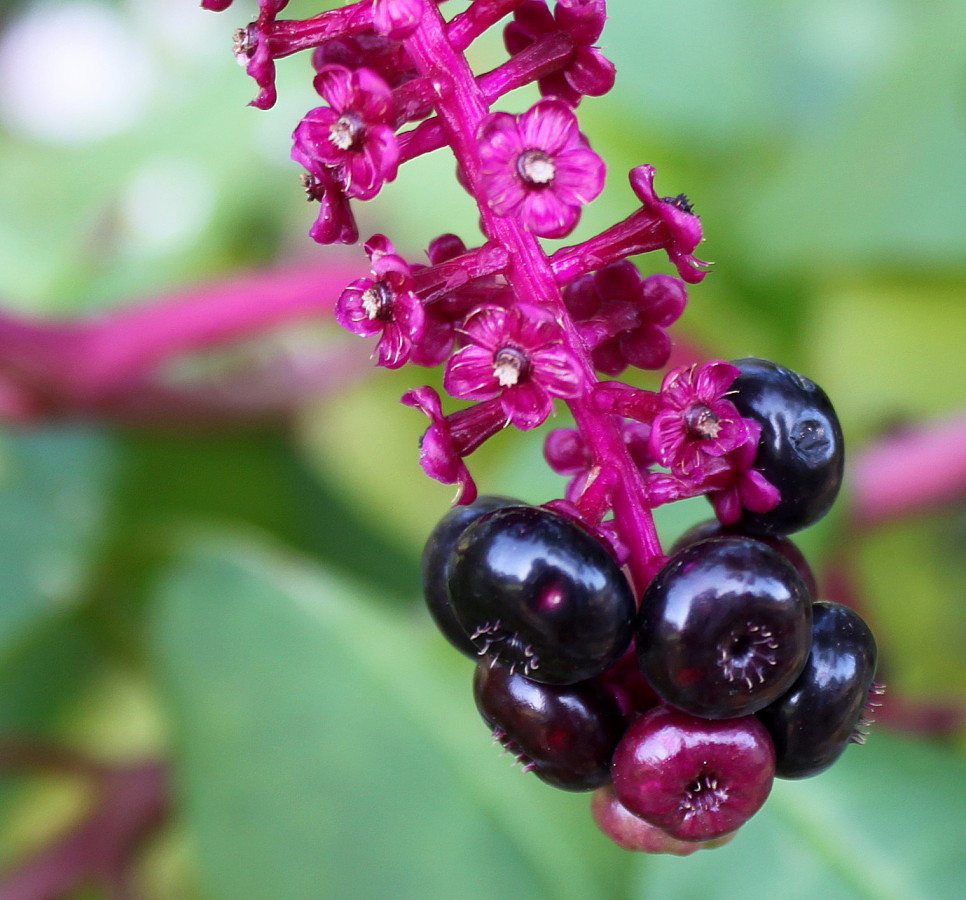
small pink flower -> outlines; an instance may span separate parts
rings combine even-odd
[[[721,457],[745,443],[749,437],[748,424],[730,401],[723,399],[740,370],[729,363],[717,361],[699,365],[681,367],[670,371],[663,381],[660,394],[661,407],[653,419],[649,444],[655,459],[676,475],[696,476],[708,458]]]
[[[365,248],[371,259],[372,277],[357,280],[344,291],[335,307],[336,320],[346,329],[362,336],[381,335],[377,345],[377,364],[390,368],[399,368],[410,358],[414,344],[421,339],[424,328],[424,311],[420,300],[412,290],[412,280],[409,265],[396,254],[392,244],[383,235],[375,235],[366,243]]]
[[[477,497],[477,487],[462,459],[507,425],[507,419],[499,402],[495,400],[477,404],[449,415],[443,415],[438,393],[428,385],[405,392],[401,403],[419,410],[431,419],[431,424],[420,440],[420,464],[430,477],[447,484],[457,483],[460,487],[456,503],[471,503]]]
[[[635,215],[640,231],[637,241],[644,246],[636,252],[642,252],[663,247],[670,260],[677,268],[680,276],[689,283],[701,282],[706,273],[703,269],[709,264],[693,256],[693,252],[702,239],[703,234],[700,219],[694,214],[690,203],[685,195],[659,198],[653,189],[654,167],[649,165],[640,165],[631,170],[629,177],[632,189],[642,204],[642,209]]]
[[[524,225],[536,235],[555,238],[564,237],[572,231],[579,219],[581,207],[599,195],[604,183],[605,165],[578,130],[576,117],[568,104],[556,99],[543,99],[519,117],[503,112],[493,113],[482,122],[479,135],[484,194],[490,207],[501,216],[518,216]]]
[[[246,73],[255,80],[259,88],[258,94],[249,104],[260,109],[268,109],[275,104],[277,97],[275,82],[275,57],[270,40],[277,14],[287,5],[288,0],[259,0],[259,17],[247,27],[236,32],[234,50],[236,57],[246,68]],[[225,9],[231,3],[223,0],[203,0],[202,4],[205,8],[217,10]]]
[[[479,307],[466,319],[462,330],[468,344],[450,358],[444,374],[444,388],[454,396],[483,400],[499,397],[506,415],[517,428],[529,429],[540,425],[552,411],[552,397],[574,398],[582,391],[582,381],[577,362],[563,344],[559,326],[547,309],[520,302],[509,310],[492,304]]]
[[[513,20],[504,29],[504,43],[510,55],[516,55],[544,36],[562,31],[574,42],[573,56],[564,69],[540,78],[537,83],[542,97],[556,96],[575,107],[584,95],[599,96],[612,89],[615,78],[615,67],[596,47],[590,46],[599,38],[606,16],[604,0],[558,0],[552,14],[543,0],[527,0],[514,10]]]
[[[748,440],[727,455],[724,460],[728,463],[727,468],[709,477],[709,482],[716,486],[709,498],[721,523],[727,525],[738,522],[744,508],[757,513],[765,513],[777,506],[781,498],[779,490],[766,479],[762,473],[752,468],[757,452],[761,429],[760,425],[753,420],[745,420],[748,428]]]
[[[336,173],[347,196],[362,199],[370,199],[376,195],[384,182],[391,181],[396,177],[399,161],[398,143],[391,122],[394,113],[391,89],[379,75],[367,68],[352,70],[340,65],[328,65],[319,70],[314,81],[317,92],[329,103],[329,107],[317,107],[305,115],[293,134],[293,157],[316,175],[319,167],[326,167]]]
[[[373,0],[372,5],[373,28],[378,33],[395,40],[401,40],[409,36],[418,25],[422,15],[422,5],[420,0]]]
[[[342,185],[329,169],[317,165],[314,174],[303,174],[303,182],[308,200],[319,202],[319,210],[315,221],[309,231],[309,235],[320,244],[330,244],[334,243],[355,244],[358,239],[358,231],[348,198],[344,194]]]
[[[629,364],[640,368],[655,369],[663,367],[671,355],[671,341],[665,329],[679,318],[687,302],[687,294],[684,282],[672,276],[659,273],[643,278],[637,268],[627,260],[621,260],[577,279],[564,290],[564,299],[571,313],[581,324],[581,332],[591,348],[595,367],[609,375],[619,375]]]
[[[573,476],[567,486],[565,497],[575,503],[585,489],[593,464],[591,454],[580,431],[573,428],[558,428],[549,432],[544,442],[544,455],[552,470],[559,474]],[[629,420],[620,420],[620,426],[622,438],[631,458],[643,475],[654,462],[648,441],[651,427],[645,423]]]

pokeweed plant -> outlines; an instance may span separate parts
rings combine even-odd
[[[478,707],[496,739],[546,782],[570,790],[596,790],[592,813],[603,832],[628,849],[680,853],[722,843],[765,802],[775,774],[799,778],[825,769],[861,732],[877,693],[874,637],[857,615],[833,605],[816,608],[808,566],[786,536],[824,516],[839,490],[844,463],[841,431],[825,392],[803,376],[764,360],[711,361],[672,368],[655,391],[614,380],[629,367],[661,370],[672,356],[668,331],[685,309],[688,286],[702,282],[709,265],[695,255],[703,230],[687,196],[657,193],[654,166],[642,163],[628,173],[635,206],[626,218],[584,241],[549,252],[541,238],[566,239],[605,184],[606,165],[581,130],[577,112],[584,97],[604,95],[615,83],[615,68],[596,45],[607,17],[604,0],[476,0],[447,19],[439,0],[363,0],[300,20],[279,18],[288,0],[260,0],[258,19],[236,33],[235,53],[257,83],[256,108],[275,104],[275,60],[309,50],[320,103],[295,124],[291,156],[302,167],[305,192],[318,208],[308,234],[321,245],[359,240],[353,204],[375,197],[407,161],[445,147],[454,155],[458,180],[478,206],[481,237],[442,234],[429,243],[425,262],[405,258],[385,234],[366,237],[369,272],[346,287],[335,307],[339,324],[370,341],[379,367],[442,366],[446,401],[428,384],[409,389],[401,399],[431,420],[420,444],[420,464],[431,477],[457,486],[456,507],[430,536],[422,564],[428,605],[446,637],[478,663],[474,683]],[[479,497],[466,457],[508,427],[527,431],[543,424],[559,402],[569,407],[575,426],[549,432],[544,455],[552,470],[571,476],[564,496],[534,508],[507,498]],[[662,549],[652,513],[656,506],[707,495],[718,518],[669,552]],[[492,27],[501,27],[509,59],[489,72],[474,73],[464,52]],[[541,98],[518,114],[492,110],[496,100],[534,82]],[[642,274],[630,258],[653,252],[665,253],[678,275]],[[232,0],[202,0],[205,9],[225,10]]]

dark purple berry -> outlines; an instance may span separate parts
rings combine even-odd
[[[457,619],[451,604],[447,587],[449,558],[458,538],[466,528],[484,514],[499,508],[514,505],[519,505],[520,501],[501,496],[483,495],[471,504],[455,506],[441,519],[430,534],[424,547],[421,562],[422,583],[425,601],[430,614],[440,631],[455,648],[467,656],[476,659],[479,653]]]
[[[656,854],[689,855],[700,849],[721,846],[733,838],[734,832],[710,841],[683,841],[672,837],[661,829],[632,814],[621,804],[611,784],[595,790],[591,804],[592,815],[600,830],[623,849]]]
[[[744,509],[739,525],[743,530],[764,533],[788,534],[811,525],[827,513],[839,492],[844,466],[844,442],[838,418],[825,392],[811,380],[773,362],[756,358],[744,358],[733,361],[742,372],[733,383],[729,398],[741,414],[761,424],[761,435],[754,465],[780,492],[781,500],[776,507],[763,514]]]
[[[614,699],[606,689],[593,680],[571,685],[552,685],[537,683],[490,660],[478,664],[474,679],[474,693],[478,710],[498,741],[531,771],[544,781],[563,790],[582,791],[595,789],[609,780],[611,759],[614,749],[624,730],[624,719]]]
[[[460,535],[450,559],[449,593],[456,616],[478,651],[543,683],[572,684],[598,675],[618,659],[630,642],[635,606],[630,586],[614,559],[597,539],[569,519],[543,508],[519,506],[500,509],[482,516]]]
[[[818,773],[829,767],[842,753],[849,742],[863,743],[865,737],[860,730],[866,705],[873,686],[877,655],[876,643],[868,626],[854,610],[839,604],[821,601],[813,605],[812,647],[804,669],[788,692],[757,714],[771,735],[776,749],[777,774],[784,778],[804,778]]]
[[[657,694],[668,703],[691,714],[713,719],[743,716],[763,708],[786,691],[803,668],[809,651],[811,620],[810,596],[802,579],[786,559],[761,542],[750,538],[730,537],[702,541],[676,553],[654,577],[643,595],[638,621],[636,643],[639,665]]]
[[[662,705],[636,719],[619,743],[612,761],[612,781],[618,799],[629,812],[662,829],[674,839],[693,842],[710,840],[735,831],[761,807],[771,790],[775,765],[774,751],[767,731],[754,716],[715,721],[697,718]]]
[[[763,534],[747,535],[739,525],[722,525],[717,519],[710,519],[693,526],[681,535],[671,547],[669,552],[672,556],[679,550],[705,539],[732,536],[747,536],[763,542],[786,558],[794,567],[805,583],[810,597],[815,598],[818,593],[817,583],[813,571],[801,550],[788,538],[782,535],[771,535]]]

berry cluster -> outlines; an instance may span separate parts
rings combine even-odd
[[[827,512],[839,489],[843,463],[842,434],[827,396],[812,382],[776,364],[754,358],[675,366],[652,391],[613,379],[628,368],[663,369],[672,357],[668,331],[688,303],[687,287],[704,279],[708,265],[694,256],[703,228],[686,195],[658,196],[651,165],[638,165],[628,174],[636,205],[624,219],[580,243],[549,250],[541,240],[567,237],[604,184],[606,165],[579,128],[577,110],[584,97],[604,94],[614,84],[615,68],[596,45],[607,14],[602,0],[477,0],[445,20],[439,0],[363,0],[301,20],[278,18],[288,0],[260,0],[258,18],[236,35],[236,53],[258,85],[257,108],[275,103],[275,60],[310,49],[319,104],[293,130],[292,158],[304,169],[304,190],[319,207],[309,235],[322,244],[358,240],[353,205],[377,195],[406,161],[447,146],[455,158],[457,178],[478,205],[482,238],[474,247],[451,233],[430,241],[424,262],[408,261],[384,234],[365,241],[370,272],[345,288],[334,309],[341,326],[372,341],[378,366],[443,366],[442,388],[467,405],[447,413],[436,388],[411,388],[401,400],[431,420],[420,444],[420,462],[430,477],[459,487],[455,505],[430,536],[422,562],[428,609],[451,643],[478,662],[474,684],[478,708],[498,741],[545,781],[567,790],[596,790],[592,811],[600,827],[623,847],[681,853],[724,840],[764,802],[775,774],[799,778],[827,767],[856,736],[872,685],[876,645],[859,616],[841,606],[818,603],[809,567],[785,535],[810,525]],[[565,403],[576,427],[552,430],[543,450],[550,467],[570,478],[564,496],[537,507],[478,492],[465,458],[509,425],[525,431],[540,425]],[[664,554],[651,513],[658,505],[700,495],[707,496],[717,516]],[[503,32],[508,59],[490,72],[474,74],[464,54],[475,39],[508,17]],[[535,82],[542,97],[517,115],[491,107],[510,91]],[[642,274],[629,257],[662,250],[678,274]],[[233,0],[201,0],[208,9],[225,10]]]
[[[784,533],[813,523],[834,500],[841,479],[843,451],[837,418],[822,390],[799,375],[762,359],[739,360],[731,398],[761,432],[751,469],[784,486],[784,498],[768,512],[750,514],[727,526],[714,519],[694,527],[680,538],[637,602],[610,544],[562,511],[489,496],[450,511],[431,534],[422,557],[425,594],[432,615],[454,647],[478,662],[473,685],[478,707],[494,738],[544,781],[569,791],[596,790],[592,811],[600,827],[622,847],[680,854],[721,843],[763,805],[776,775],[794,779],[816,774],[835,762],[850,741],[862,741],[866,707],[875,704],[876,641],[858,614],[843,605],[814,600],[816,583],[805,559]]]

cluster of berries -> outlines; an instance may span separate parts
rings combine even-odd
[[[638,602],[610,546],[563,512],[488,496],[450,511],[431,534],[423,554],[424,595],[435,622],[455,647],[478,662],[473,684],[477,705],[494,738],[544,781],[570,791],[596,790],[592,811],[600,827],[622,847],[682,854],[727,840],[765,802],[775,777],[802,778],[825,770],[851,742],[862,741],[867,708],[876,703],[876,646],[871,631],[856,612],[839,604],[814,600],[816,584],[805,558],[786,535],[821,518],[837,494],[842,472],[842,438],[834,411],[820,388],[790,370],[760,359],[743,359],[730,398],[762,430],[752,466],[770,482],[783,485],[782,500],[767,513],[750,512],[728,527],[713,519],[684,533]]]
[[[841,607],[815,602],[807,566],[784,536],[817,520],[832,505],[842,476],[842,435],[828,399],[814,384],[779,366],[757,359],[676,366],[655,392],[612,379],[629,367],[662,369],[673,349],[667,331],[687,304],[687,286],[705,278],[708,264],[694,256],[703,229],[686,196],[658,196],[651,165],[637,165],[628,175],[637,204],[623,220],[578,243],[549,251],[540,240],[566,237],[603,186],[607,167],[578,128],[577,109],[582,100],[611,90],[616,69],[596,45],[606,18],[605,0],[472,0],[447,21],[440,0],[362,0],[297,21],[279,18],[288,0],[259,0],[259,16],[236,34],[235,53],[259,86],[253,105],[265,109],[275,103],[275,60],[311,50],[314,87],[322,101],[295,126],[291,155],[318,210],[309,235],[322,244],[358,240],[353,205],[377,195],[406,161],[446,146],[453,152],[458,180],[476,202],[483,239],[476,247],[449,233],[430,241],[426,264],[407,261],[383,234],[365,241],[371,272],[348,286],[335,305],[336,320],[349,331],[375,341],[374,358],[380,367],[443,366],[442,388],[469,404],[446,414],[439,392],[428,384],[408,390],[401,400],[431,419],[420,445],[420,464],[433,479],[458,486],[456,505],[430,537],[424,559],[426,597],[444,635],[479,664],[475,685],[478,706],[498,739],[546,781],[569,790],[595,789],[594,815],[603,829],[624,847],[681,852],[727,837],[765,800],[774,772],[794,778],[820,770],[855,736],[872,682],[875,643],[856,615]],[[570,476],[564,497],[537,508],[478,494],[465,457],[505,428],[534,429],[551,416],[558,401],[567,404],[576,426],[550,432],[543,452],[553,471]],[[718,521],[665,555],[651,513],[660,504],[700,495],[709,498]],[[464,53],[479,36],[508,17],[503,33],[508,59],[489,72],[474,74]],[[491,109],[507,93],[534,82],[542,97],[519,115]],[[677,273],[642,275],[629,257],[653,251],[663,252]],[[225,10],[233,0],[201,0],[207,9]]]

